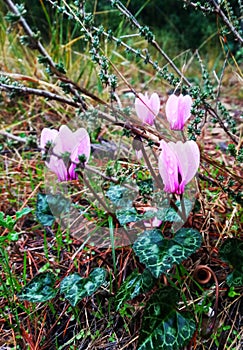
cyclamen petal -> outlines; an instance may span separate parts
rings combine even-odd
[[[59,130],[59,132],[58,136],[56,140],[56,147],[60,147],[60,151],[63,153],[66,152],[71,153],[71,152],[73,148],[73,144],[76,143],[76,140],[74,136],[75,132],[74,134],[66,125],[62,125]]]
[[[176,193],[178,190],[178,161],[175,153],[171,148],[166,142],[162,140],[161,143],[162,150],[159,157],[159,171],[164,184],[164,191],[170,193]]]
[[[150,100],[151,108],[154,112],[155,115],[157,116],[160,110],[160,99],[157,93],[153,93],[151,96]]]
[[[84,155],[86,159],[85,163],[87,163],[89,159],[90,155],[90,148],[91,150],[90,140],[88,132],[84,129],[83,128],[78,130],[79,132],[76,136],[78,137],[78,141],[72,151],[71,154],[70,158],[72,162],[69,168],[69,173],[71,178],[77,179],[78,177],[77,173],[75,172],[76,166],[75,162],[76,163],[80,162],[79,161],[79,156]]]
[[[200,152],[198,147],[195,141],[188,141],[183,144],[180,140],[176,143],[171,142],[167,143],[162,139],[161,144],[162,151],[159,156],[159,172],[163,181],[164,185],[164,191],[168,193],[182,194],[185,190],[185,186],[189,183],[196,174],[199,167],[200,161]]]
[[[42,150],[42,153],[45,153],[45,147],[48,142],[50,142],[54,143],[54,141],[58,134],[58,131],[54,129],[45,128],[42,130],[40,142],[40,146]]]
[[[185,95],[185,96],[181,94],[178,96],[174,94],[173,94],[168,98],[165,109],[167,119],[170,124],[170,128],[173,130],[182,130],[187,120],[189,119],[190,115],[190,111],[193,103],[192,99],[189,95]]]
[[[75,171],[77,165],[66,161],[67,164],[65,164],[64,160],[58,157],[59,155],[60,157],[65,153],[70,153],[70,160],[73,162],[78,163],[79,159],[78,159],[80,155],[85,155],[87,163],[90,156],[90,151],[91,149],[89,136],[87,132],[83,127],[73,132],[66,126],[62,125],[59,130],[44,128],[41,134],[41,148],[45,148],[46,142],[51,141],[53,144],[53,154],[50,153],[49,159],[46,163],[46,166],[57,175],[59,181],[65,181],[70,180],[77,179],[77,175]]]
[[[68,172],[65,164],[63,160],[58,158],[58,157],[51,155],[49,161],[50,162],[45,162],[46,166],[53,172],[57,175],[59,181],[66,181],[68,178]]]
[[[157,93],[153,93],[149,99],[148,94],[146,91],[145,95],[144,95],[140,93],[137,95],[140,97],[135,99],[135,108],[137,115],[142,122],[148,124],[152,126],[154,124],[154,120],[157,115],[158,115],[160,108],[160,101],[159,97]]]
[[[181,176],[180,188],[180,192],[183,193],[185,185],[190,182],[195,175],[199,167],[200,161],[200,154],[198,146],[196,142],[191,140],[184,143],[184,144],[180,141],[174,144],[173,146],[174,150],[176,153],[179,160],[179,164]]]

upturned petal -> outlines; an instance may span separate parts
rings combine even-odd
[[[55,142],[56,146],[55,147],[55,152],[60,155],[66,152],[71,153],[72,150],[76,141],[74,136],[75,132],[74,134],[66,125],[62,125],[59,130],[59,132]]]
[[[178,160],[178,170],[180,179],[179,183],[178,194],[180,194],[184,192],[186,184],[190,182],[196,174],[198,170],[200,163],[200,152],[198,146],[196,142],[192,140],[183,143],[179,141],[175,143],[170,142],[169,145],[175,154]]]
[[[153,125],[155,117],[158,115],[160,108],[160,102],[159,97],[157,93],[153,93],[149,99],[147,92],[144,96],[143,94],[139,93],[138,96],[140,97],[135,99],[135,108],[137,115],[142,122],[151,125]]]
[[[151,108],[154,113],[155,117],[156,116],[159,114],[160,108],[160,99],[157,93],[153,93],[151,96],[150,101]]]
[[[183,96],[181,93],[179,96],[173,94],[168,98],[165,109],[167,119],[170,124],[170,128],[173,130],[182,130],[187,120],[189,119],[190,115],[190,111],[193,103],[192,98],[188,95]]]
[[[63,160],[51,154],[51,152],[50,152],[48,161],[45,162],[46,166],[57,175],[59,181],[63,181],[67,179],[67,170],[63,161]],[[59,132],[57,130],[48,128],[44,128],[41,133],[40,146],[42,150],[42,153],[45,153],[45,147],[48,142],[52,142],[53,146],[54,149]],[[53,148],[53,152],[55,153],[54,150]]]
[[[47,143],[50,142],[54,143],[54,141],[58,134],[58,131],[54,129],[46,128],[44,128],[41,133],[40,144],[41,150],[42,148],[42,153],[45,153],[45,150],[44,150]]]
[[[53,172],[57,175],[59,181],[67,181],[68,179],[68,173],[66,165],[65,165],[63,160],[53,155],[49,157],[51,158],[50,159],[48,163],[46,162],[47,167]]]
[[[69,170],[69,174],[70,178],[75,179],[77,179],[77,173],[75,172],[76,166],[75,162],[76,163],[80,162],[79,161],[79,156],[84,155],[86,159],[85,163],[87,163],[89,159],[91,150],[90,139],[88,132],[83,128],[76,130],[76,142],[77,142],[72,151],[71,154],[70,158],[73,163],[70,165]]]
[[[184,124],[190,118],[191,112],[190,113],[192,106],[193,102],[191,97],[192,96],[188,95],[183,96],[181,93],[179,96],[178,111],[178,112],[182,119]]]
[[[159,157],[159,171],[164,184],[164,191],[170,193],[182,194],[184,191],[186,186],[192,179],[195,176],[200,164],[200,152],[198,147],[195,141],[188,141],[183,144],[180,140],[176,143],[171,142],[167,143],[165,141],[161,141],[162,150]]]
[[[162,140],[160,144],[161,144],[162,150],[159,156],[159,172],[163,181],[164,185],[164,191],[170,193],[177,193],[179,188],[178,171],[178,160],[175,153],[171,148],[169,144]]]

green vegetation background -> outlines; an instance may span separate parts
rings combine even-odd
[[[217,24],[215,21],[215,16],[208,14],[204,16],[199,12],[189,7],[185,9],[181,0],[149,0],[145,1],[139,0],[131,0],[130,2],[123,1],[124,4],[128,4],[128,8],[137,18],[141,24],[148,25],[157,35],[157,40],[163,45],[160,41],[165,38],[173,36],[173,44],[182,49],[196,49],[213,33],[217,32]],[[48,1],[32,0],[25,0],[23,1],[15,1],[15,3],[24,3],[27,10],[27,19],[33,29],[35,28],[40,31],[44,40],[47,41],[51,40],[50,36],[52,32],[50,26],[43,10],[43,4],[47,11],[49,17],[54,27],[57,16],[56,10],[52,8]],[[95,16],[96,25],[102,24],[115,31],[119,25],[121,17],[116,9],[111,12],[111,5],[109,0],[88,0],[85,5],[86,12],[93,12],[95,8],[98,16]],[[72,36],[79,35],[74,26],[71,28]],[[233,7],[237,10],[238,5],[238,1],[236,0],[231,2]],[[67,20],[63,27],[70,25]],[[161,35],[166,32],[168,36]],[[63,34],[69,31],[63,30]],[[1,7],[4,7],[3,1]],[[71,4],[72,0],[67,3]]]

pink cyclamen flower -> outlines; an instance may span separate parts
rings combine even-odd
[[[46,161],[46,166],[57,175],[59,181],[64,181],[76,179],[78,178],[77,174],[75,171],[76,167],[75,163],[79,163],[79,156],[84,155],[85,157],[85,163],[87,162],[90,156],[91,147],[90,144],[90,140],[88,132],[83,127],[73,132],[66,126],[62,125],[58,131],[54,129],[44,128],[41,133],[40,145],[43,150],[42,152],[44,153],[44,149],[48,141],[52,143],[52,151],[50,151],[50,155],[48,161]],[[61,157],[64,153],[68,153],[70,160],[65,161],[57,156]]]
[[[178,96],[174,94],[172,94],[168,99],[165,108],[166,116],[172,130],[182,130],[186,122],[189,118],[191,114],[190,113],[191,108],[193,103],[192,99],[189,95],[185,95],[185,96],[181,94]]]
[[[167,143],[163,139],[160,143],[162,150],[159,156],[159,172],[163,181],[164,185],[164,191],[168,193],[182,194],[184,192],[186,184],[190,182],[195,175],[199,167],[200,159],[200,153],[199,148],[196,142],[191,140],[184,143],[180,141],[176,143],[171,142]]]
[[[157,115],[158,115],[160,108],[160,101],[159,97],[157,93],[153,93],[149,99],[147,91],[144,96],[141,92],[137,95],[140,97],[135,99],[135,108],[137,115],[142,122],[148,124],[152,126],[154,124],[154,120]]]

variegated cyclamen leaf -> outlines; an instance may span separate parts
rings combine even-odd
[[[178,291],[173,288],[168,286],[164,286],[154,293],[147,304],[144,311],[142,325],[139,338],[138,346],[138,350],[180,350],[189,342],[192,337],[195,330],[195,322],[191,315],[185,312],[180,313],[176,310],[176,306],[179,296]]]
[[[131,199],[131,191],[127,188],[123,186],[117,185],[113,185],[115,186],[110,186],[107,192],[106,193],[106,197],[108,197],[113,204],[118,207],[122,207],[125,208],[129,206],[130,207],[132,206],[133,196]]]
[[[145,265],[155,277],[159,277],[163,273],[170,269],[174,264],[178,264],[189,257],[193,253],[200,247],[202,240],[201,234],[196,230],[189,228],[183,228],[176,232],[173,239],[164,238],[160,230],[155,229],[144,231],[133,244],[133,249],[139,258],[140,262],[145,264]]]
[[[53,194],[46,194],[38,193],[37,197],[36,210],[36,216],[39,222],[44,226],[51,226],[55,220],[55,218],[63,218],[66,213],[67,216],[70,210],[70,202],[61,194],[51,195]]]
[[[37,197],[36,210],[36,216],[39,222],[44,226],[52,226],[53,222],[54,224],[55,219],[52,213],[47,200],[48,196],[46,194],[38,193]]]
[[[148,326],[149,320],[147,321],[145,326],[147,338],[145,336],[144,340],[139,342],[138,350],[181,350],[191,339],[194,333],[196,328],[195,321],[189,313],[180,313],[173,309],[160,323],[154,330],[148,332]]]
[[[127,277],[125,281],[122,284],[118,291],[115,300],[116,304],[116,308],[118,311],[124,301],[133,299],[134,298],[138,295],[142,293],[145,293],[152,289],[155,283],[155,279],[152,275],[149,270],[145,269],[143,273],[142,274],[138,273],[137,269],[133,271],[131,275]]]
[[[60,285],[60,292],[64,294],[65,297],[70,303],[73,306],[77,305],[78,302],[85,297],[93,294],[105,281],[106,275],[106,271],[102,268],[96,268],[90,273],[89,277],[85,278],[81,277],[77,272],[64,278]]]
[[[122,226],[123,226],[131,222],[141,221],[141,215],[137,213],[136,209],[133,207],[129,207],[127,208],[116,210],[116,215],[118,220]]]
[[[161,208],[156,212],[156,217],[160,220],[164,222],[166,221],[173,222],[182,222],[183,220],[179,214],[176,211],[174,207],[168,206],[168,204],[166,200],[164,203],[164,206],[162,202]],[[185,212],[185,217],[188,217],[191,211],[193,206],[193,202],[191,200],[185,199],[183,200],[185,202],[183,203]],[[176,201],[175,203],[175,207],[179,209],[178,210],[182,212],[182,204],[180,201]]]
[[[233,271],[227,276],[227,282],[229,286],[243,286],[243,241],[239,239],[235,238],[229,238],[224,241],[224,242],[220,248],[219,253],[220,258],[228,263],[233,267]]]
[[[62,194],[58,194],[52,195],[53,194],[48,194],[47,197],[47,201],[51,211],[53,215],[57,218],[62,218],[70,212],[70,204],[69,200],[65,198]]]
[[[238,287],[242,287],[243,285],[243,272],[238,270],[239,269],[234,269],[227,277],[226,279],[227,283],[229,286]]]
[[[18,298],[21,300],[26,300],[32,302],[44,302],[55,297],[58,291],[54,288],[54,284],[56,280],[56,279],[55,275],[51,272],[47,271],[48,272],[40,273],[33,278],[18,294]]]

